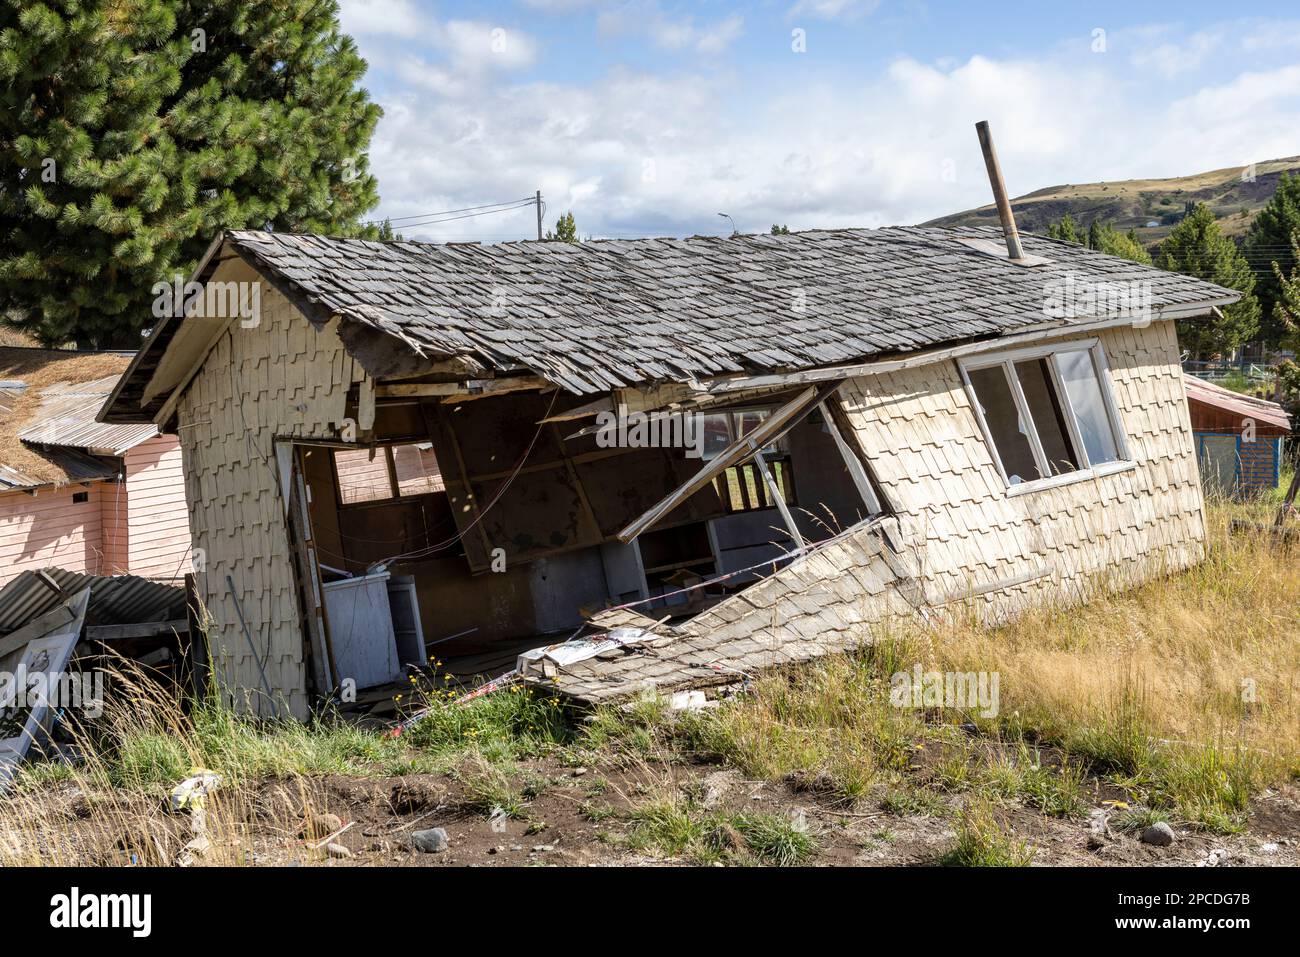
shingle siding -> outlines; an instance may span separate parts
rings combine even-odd
[[[890,621],[917,628],[925,618],[970,611],[991,624],[1042,602],[1078,603],[1095,588],[1129,586],[1188,566],[1202,557],[1205,533],[1203,505],[1172,322],[1159,322],[1140,329],[1111,329],[1099,337],[1108,359],[1110,380],[1135,467],[1120,473],[1011,496],[997,471],[954,362],[941,362],[901,372],[855,379],[842,389],[847,417],[895,514],[855,529],[675,629],[662,629],[664,637],[623,657],[579,663],[560,676],[557,688],[575,698],[595,702],[652,686],[662,689],[729,682],[741,673],[859,646]]]
[[[242,610],[274,691],[296,717],[305,718],[308,710],[303,632],[274,448],[275,437],[336,438],[350,387],[364,375],[346,355],[332,327],[317,330],[278,292],[263,290],[260,324],[248,329],[236,323],[221,337],[177,405],[191,530],[204,569],[196,573],[196,583],[212,621],[209,643],[216,676],[237,706],[268,714],[258,665],[243,634],[225,576],[233,577]],[[236,262],[224,267],[218,278],[250,280],[246,266]]]

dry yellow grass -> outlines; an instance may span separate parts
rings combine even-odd
[[[929,634],[924,656],[946,670],[998,671],[1001,676],[1001,721],[1020,720],[1048,734],[1066,739],[1078,729],[1132,717],[1161,742],[1254,751],[1281,771],[1300,772],[1300,548],[1280,549],[1265,536],[1229,535],[1227,522],[1240,510],[1218,505],[1210,510],[1208,559],[1189,571],[1075,608],[1040,610],[992,631],[960,623]],[[1256,520],[1271,517],[1269,507],[1256,508]]]
[[[1231,517],[1271,518],[1270,503],[1211,507],[1209,553],[1198,567],[1120,593],[1098,582],[1098,598],[1081,607],[1044,607],[994,629],[963,620],[878,637],[864,654],[824,659],[790,676],[766,676],[757,682],[752,696],[705,720],[695,730],[701,743],[759,777],[794,775],[854,800],[876,785],[916,785],[916,755],[930,744],[938,762],[919,781],[954,790],[991,783],[1008,768],[993,746],[1056,748],[1069,762],[1128,791],[1134,802],[1165,810],[1184,822],[1214,830],[1239,830],[1250,795],[1300,775],[1300,545],[1281,550],[1265,536],[1228,535]],[[889,705],[889,678],[918,664],[926,672],[983,672],[999,676],[998,715],[983,718],[973,710],[921,711]],[[1036,803],[1066,808],[1078,806],[1069,792],[1034,768],[1034,776],[1009,787],[1030,792]],[[980,739],[953,731],[963,721],[977,725]]]

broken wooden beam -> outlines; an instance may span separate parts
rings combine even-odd
[[[95,625],[86,627],[85,636],[88,640],[109,641],[133,638],[152,637],[170,633],[185,634],[189,632],[189,621],[183,618],[174,620],[110,625]]]
[[[31,641],[41,637],[70,622],[75,616],[67,604],[62,604],[43,614],[0,639],[0,658],[24,647]]]

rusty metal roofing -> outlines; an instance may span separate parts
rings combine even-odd
[[[158,428],[149,424],[103,424],[95,421],[96,415],[118,380],[118,375],[82,383],[57,383],[41,390],[42,405],[16,436],[24,442],[33,445],[80,449],[104,455],[121,456],[136,446],[159,435]]]
[[[182,587],[129,575],[109,576],[86,575],[57,568],[49,568],[40,573],[26,570],[0,589],[0,633],[9,633],[52,609],[70,594],[87,585],[92,589],[86,621],[93,624],[128,624],[185,618],[185,595]],[[64,598],[60,597],[41,580],[39,574],[49,575],[63,590]]]
[[[1185,392],[1189,401],[1199,402],[1245,418],[1252,418],[1289,431],[1291,427],[1289,416],[1278,403],[1241,394],[1218,385],[1184,373]]]

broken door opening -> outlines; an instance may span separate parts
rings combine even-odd
[[[633,602],[644,614],[693,615],[778,569],[784,559],[881,512],[881,501],[837,409],[834,385],[748,398],[741,394],[697,414],[704,439],[701,448],[611,446],[590,428],[566,436],[554,416],[579,400],[536,391],[479,398],[426,397],[398,402],[378,401],[375,424],[366,444],[299,447],[306,528],[321,593],[321,652],[334,660],[329,688],[345,677],[372,682],[410,665],[423,665],[425,648],[439,657],[512,662],[516,651],[570,633],[596,611]],[[401,581],[406,592],[400,615],[393,611],[393,583]],[[365,649],[355,648],[352,636],[365,633]]]

